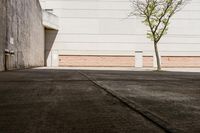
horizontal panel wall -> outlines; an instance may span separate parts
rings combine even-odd
[[[46,0],[45,4],[45,8],[54,9],[54,13],[60,17],[60,29],[54,45],[52,49],[73,50],[129,50],[131,51],[135,49],[144,50],[153,52],[152,42],[146,38],[146,30],[149,29],[142,24],[140,19],[135,17],[127,18],[128,15],[131,9],[129,1],[111,0],[92,0],[94,1],[86,0]],[[163,38],[160,43],[160,51],[191,51],[199,49],[200,39],[199,25],[200,19],[199,13],[200,1],[193,1],[186,6],[183,10],[173,17],[168,34],[168,35]]]
[[[50,51],[53,50],[58,51],[59,54],[72,55],[96,55],[134,55],[134,51],[143,51],[144,56],[146,56],[145,60],[149,60],[146,62],[151,62],[152,59],[148,57],[154,55],[154,49],[151,41],[146,38],[146,31],[149,29],[141,23],[141,19],[137,17],[127,17],[131,9],[129,0],[45,0],[43,7],[49,9],[53,9],[53,12],[59,17],[60,21],[60,28],[52,46],[46,47],[46,51]],[[168,34],[161,39],[159,46],[160,53],[164,56],[200,56],[200,15],[199,17],[200,9],[200,2],[197,0],[193,0],[181,11],[176,14],[171,20],[169,29]],[[152,65],[147,63],[146,66]],[[54,32],[52,35],[54,38]],[[48,36],[51,36],[49,33]]]

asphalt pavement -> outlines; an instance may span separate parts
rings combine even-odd
[[[27,70],[4,72],[0,72],[0,133],[148,133],[177,132],[183,132],[196,133],[200,132],[200,73],[157,72],[123,71],[112,70],[108,71],[92,70],[75,70],[27,69]]]

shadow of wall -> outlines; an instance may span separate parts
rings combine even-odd
[[[45,29],[45,66],[47,66],[47,63],[48,59],[51,55],[51,51],[53,50],[53,46],[55,42],[56,37],[58,33],[58,30]]]

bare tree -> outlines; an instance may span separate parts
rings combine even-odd
[[[158,44],[161,38],[165,35],[166,35],[169,27],[169,23],[173,15],[177,12],[181,10],[181,8],[190,0],[130,0],[132,4],[133,11],[128,15],[131,16],[138,16],[142,18],[143,18],[143,23],[149,27],[150,29],[147,33],[147,37],[153,41],[154,42],[155,56],[156,54],[157,64],[157,70],[159,71],[161,70],[160,57],[159,58]]]

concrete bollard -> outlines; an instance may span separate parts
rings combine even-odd
[[[142,68],[143,66],[143,51],[135,51],[135,67],[138,68]]]
[[[51,64],[52,62],[52,67],[58,67],[59,65],[59,56],[58,51],[54,50],[56,51],[52,51],[52,61]]]

